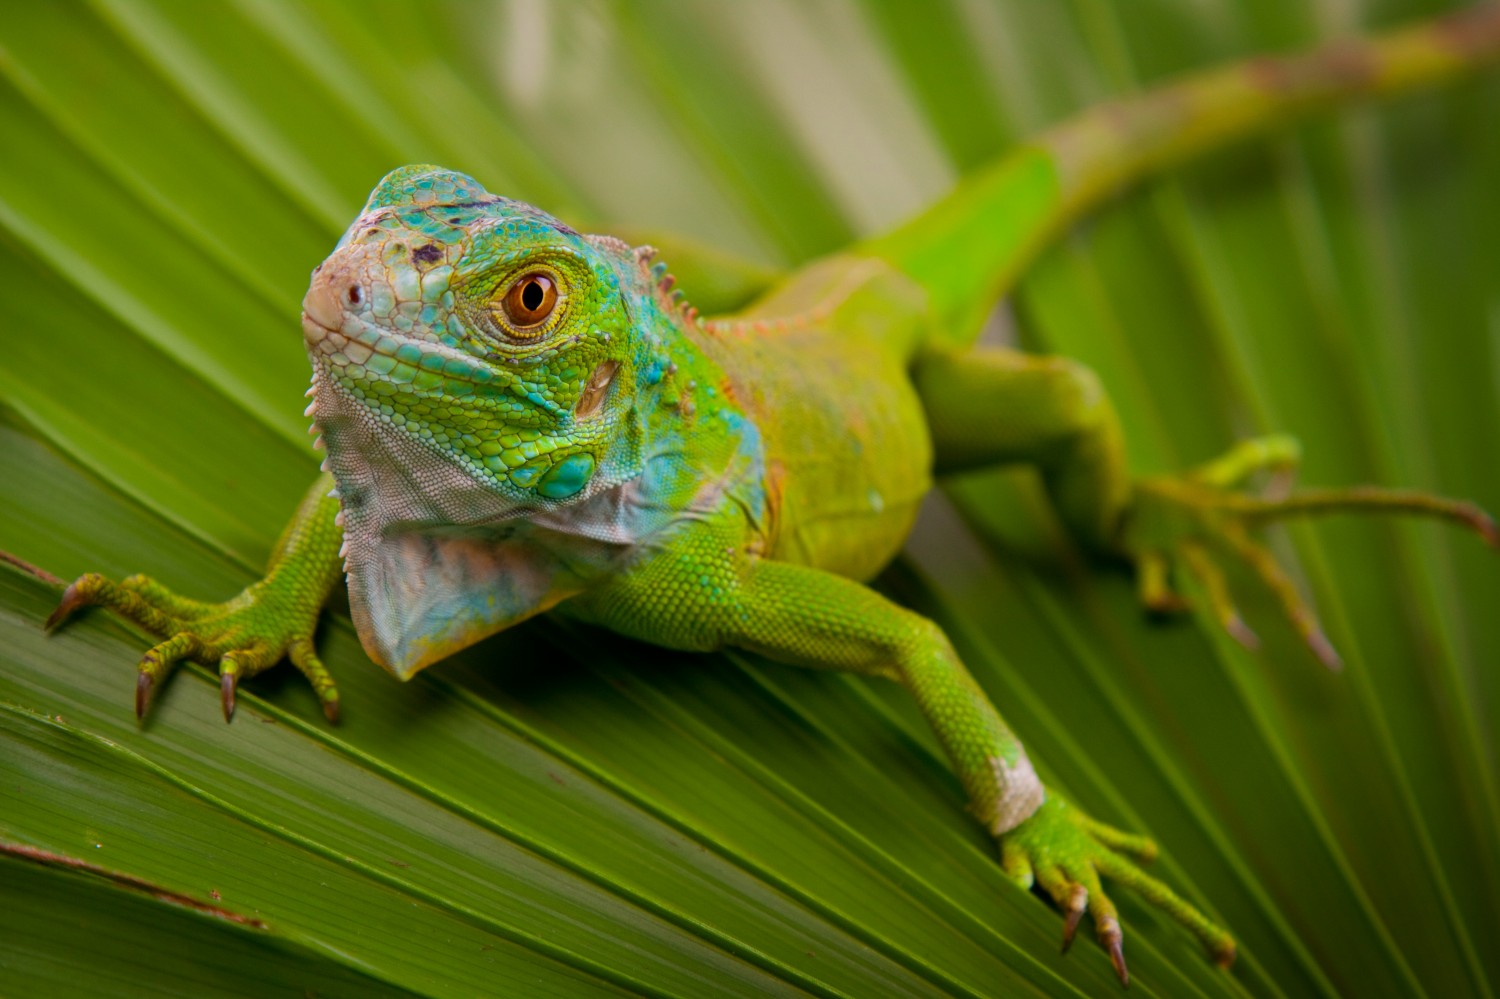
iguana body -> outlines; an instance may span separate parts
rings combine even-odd
[[[320,607],[346,572],[355,622],[370,657],[403,678],[463,646],[535,614],[552,610],[664,646],[697,651],[739,646],[796,665],[856,671],[904,683],[930,720],[1015,881],[1040,884],[1065,912],[1067,941],[1087,909],[1123,980],[1120,924],[1099,875],[1136,889],[1190,929],[1222,964],[1235,954],[1230,936],[1130,861],[1154,856],[1154,845],[1091,820],[1042,787],[1024,751],[937,626],[861,585],[896,553],[935,474],[1009,462],[1036,464],[1063,520],[1084,545],[1135,560],[1148,605],[1172,607],[1168,568],[1192,574],[1222,624],[1247,641],[1216,562],[1239,557],[1279,594],[1291,619],[1326,660],[1334,655],[1302,600],[1246,528],[1281,515],[1325,509],[1397,509],[1450,517],[1494,535],[1478,510],[1438,499],[1364,489],[1262,500],[1235,490],[1252,472],[1294,464],[1296,447],[1285,439],[1251,442],[1184,476],[1133,482],[1125,469],[1121,431],[1096,377],[1071,362],[970,346],[981,318],[1048,238],[1121,185],[1200,150],[1335,101],[1437,81],[1500,51],[1500,16],[1492,7],[1379,40],[1297,59],[1240,64],[1079,118],[1022,147],[903,228],[784,277],[735,317],[708,321],[682,302],[654,255],[610,237],[583,236],[540,210],[490,194],[468,176],[426,165],[391,172],[311,281],[302,322],[314,371],[309,411],[329,459],[276,550],[267,578],[222,606],[188,601],[139,576],[117,584],[90,574],[69,587],[53,623],[84,603],[110,604],[165,639],[142,660],[136,710],[177,659],[220,664],[227,718],[237,682],[290,655],[336,718],[338,695],[310,640]]]

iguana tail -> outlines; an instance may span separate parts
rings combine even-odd
[[[1051,128],[961,182],[952,193],[918,217],[859,248],[893,262],[927,288],[947,334],[963,342],[973,337],[990,306],[1007,292],[1040,251],[1071,224],[1128,185],[1203,153],[1343,104],[1436,85],[1500,59],[1500,4],[1489,3],[1376,37],[1338,42],[1308,53],[1282,57],[1262,56],[1197,73],[1160,87],[1096,107]]]

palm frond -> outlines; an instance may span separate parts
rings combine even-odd
[[[400,162],[441,161],[591,227],[667,227],[773,263],[796,263],[903,218],[1015,138],[1101,99],[1216,60],[1376,29],[1447,5],[1417,0],[1362,5],[971,2],[445,4],[100,0],[19,7],[0,26],[0,300],[0,548],[57,575],[145,572],[196,595],[228,595],[251,580],[316,464],[297,412],[307,368],[294,318],[307,278],[376,178]],[[18,994],[826,995],[1110,995],[1110,968],[1096,952],[1057,956],[1057,916],[1005,882],[932,738],[900,691],[854,678],[792,671],[746,657],[692,657],[542,622],[498,637],[402,686],[368,666],[344,614],[332,613],[322,643],[345,696],[345,725],[328,729],[310,692],[272,675],[250,684],[226,728],[208,674],[188,668],[138,726],[128,708],[141,637],[99,613],[51,639],[39,630],[56,590],[0,565],[0,977]],[[1145,621],[1126,574],[1076,558],[1025,474],[1001,473],[958,482],[931,503],[906,555],[881,584],[939,620],[1055,783],[1103,819],[1151,832],[1167,849],[1163,876],[1232,927],[1244,949],[1232,976],[1211,969],[1189,940],[1137,902],[1122,897],[1137,990],[1160,995],[1493,995],[1500,961],[1487,936],[1500,919],[1496,721],[1500,567],[1470,539],[1427,525],[1334,521],[1279,536],[1349,665],[1334,676],[1314,662],[1250,580],[1235,580],[1265,648],[1249,656],[1207,625]],[[1372,481],[1434,489],[1500,508],[1496,274],[1500,274],[1500,79],[1334,117],[1218,156],[1123,200],[1050,251],[1008,305],[1023,342],[1091,363],[1119,403],[1139,471],[1179,467],[1215,454],[1236,437],[1276,429],[1302,437],[1308,483]]]

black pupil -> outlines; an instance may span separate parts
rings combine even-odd
[[[521,291],[521,303],[527,311],[536,311],[541,305],[545,297],[545,293],[539,281],[534,279],[527,282]]]

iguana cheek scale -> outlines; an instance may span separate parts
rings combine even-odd
[[[1269,500],[1241,490],[1257,471],[1288,471],[1299,459],[1295,442],[1284,436],[1240,443],[1220,459],[1175,476],[1133,480],[1125,466],[1122,431],[1097,377],[1072,361],[970,346],[982,317],[1047,241],[1122,185],[1201,151],[1339,101],[1437,82],[1500,53],[1500,8],[1486,7],[1383,37],[1294,58],[1254,60],[1196,76],[1063,123],[964,181],[951,196],[898,229],[773,281],[738,315],[706,320],[684,302],[653,250],[577,232],[539,209],[489,193],[473,178],[431,165],[404,166],[385,177],[309,285],[301,320],[313,374],[307,413],[328,458],[276,549],[266,578],[223,605],[188,600],[141,576],[116,583],[92,573],[71,584],[48,626],[85,604],[109,605],[163,637],[138,668],[137,713],[176,660],[219,663],[226,719],[239,681],[288,656],[309,678],[333,720],[339,695],[311,645],[318,612],[341,573],[347,575],[353,619],[370,658],[402,678],[489,634],[549,610],[676,650],[749,649],[790,664],[883,676],[906,686],[933,727],[967,790],[970,810],[999,841],[1002,869],[1020,885],[1039,884],[1063,911],[1065,947],[1087,911],[1122,980],[1127,980],[1118,915],[1100,876],[1136,890],[1194,934],[1221,965],[1236,954],[1229,934],[1136,865],[1155,856],[1155,844],[1089,818],[1043,787],[1025,751],[936,625],[862,585],[896,553],[935,474],[1023,461],[1036,467],[1063,521],[1084,544],[1135,562],[1143,601],[1155,609],[1180,609],[1171,570],[1195,577],[1215,618],[1242,643],[1255,638],[1233,605],[1220,561],[1235,558],[1267,584],[1312,649],[1332,666],[1338,657],[1288,577],[1250,530],[1274,518],[1339,510],[1407,512],[1453,519],[1496,541],[1494,524],[1473,506],[1420,494],[1377,489],[1311,490]]]

